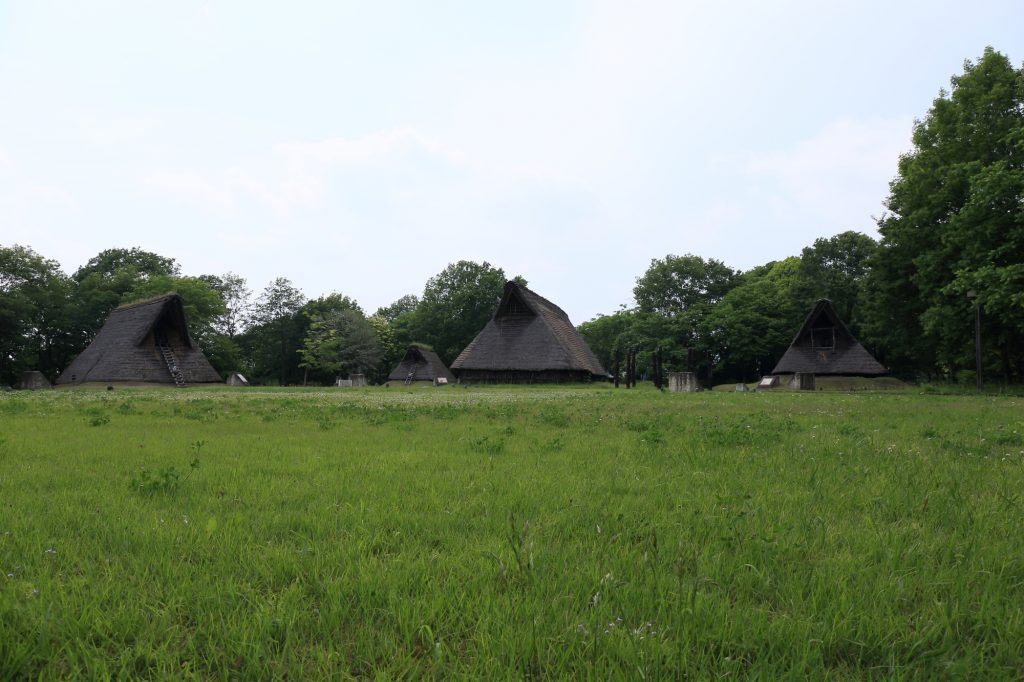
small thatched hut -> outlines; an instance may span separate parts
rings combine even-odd
[[[430,383],[434,385],[455,383],[455,377],[433,350],[426,346],[414,343],[410,345],[402,359],[388,377],[388,385],[401,383],[406,385]]]
[[[225,383],[229,386],[239,386],[243,387],[251,385],[250,384],[246,377],[242,374],[238,372],[232,372],[228,377]]]
[[[879,376],[887,374],[887,369],[876,360],[855,338],[840,319],[831,300],[819,298],[786,352],[772,371],[772,375],[801,374],[858,376]]]
[[[221,379],[189,334],[181,297],[176,294],[169,294],[155,299],[120,306],[112,312],[92,343],[81,353],[57,379],[57,385],[76,385],[86,383],[146,383],[183,385],[199,383],[222,383]]]
[[[32,390],[47,389],[52,387],[52,385],[45,375],[39,371],[24,371],[22,375],[20,384],[22,389]]]
[[[607,378],[608,374],[575,329],[565,312],[556,305],[514,281],[508,281],[498,308],[493,318],[450,366],[461,383],[549,383],[582,382]]]

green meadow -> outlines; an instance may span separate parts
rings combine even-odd
[[[0,679],[540,679],[573,678],[614,679],[1021,679],[1024,669],[1024,397],[890,393],[664,393],[598,387],[303,390],[194,389],[28,392],[0,394]]]

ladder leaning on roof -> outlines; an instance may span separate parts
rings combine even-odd
[[[180,370],[173,352],[170,347],[163,345],[158,345],[161,354],[175,383],[176,387],[181,388],[186,386],[183,374]]]

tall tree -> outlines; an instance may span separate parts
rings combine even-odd
[[[440,273],[429,280],[415,312],[414,332],[416,340],[430,344],[446,364],[450,364],[484,326],[494,313],[501,299],[506,281],[504,271],[485,262],[460,261],[449,265]]]
[[[412,294],[408,294],[399,298],[387,306],[383,306],[376,311],[375,315],[381,317],[390,323],[400,316],[414,312],[419,303],[419,298]]]
[[[633,292],[638,308],[643,311],[656,313],[669,317],[680,315],[698,306],[716,304],[735,284],[738,273],[716,259],[706,259],[690,254],[679,256],[669,254],[663,259],[652,259],[650,267],[638,280]]]
[[[641,367],[649,366],[650,360],[647,354],[657,347],[662,347],[666,369],[685,369],[688,349],[692,347],[703,350],[709,343],[703,336],[704,320],[712,310],[739,281],[739,273],[717,260],[704,258],[691,254],[680,256],[670,254],[662,259],[653,259],[650,266],[638,280],[633,292],[637,305],[631,332],[633,347],[638,349],[637,361]],[[700,352],[699,357],[706,358],[706,353]]]
[[[600,315],[579,325],[577,331],[587,344],[601,363],[608,371],[613,372],[616,357],[625,357],[625,350],[637,345],[636,334],[636,312],[632,310],[621,309],[610,315]]]
[[[344,374],[366,373],[375,368],[381,357],[381,350],[376,330],[358,310],[350,308],[331,311],[313,318],[302,347],[299,352],[302,359],[300,367],[319,373],[321,379],[329,380]]]
[[[785,351],[806,312],[797,303],[795,292],[799,275],[800,261],[796,256],[754,268],[741,276],[741,284],[728,292],[703,322],[704,336],[707,340],[709,350],[717,361],[716,374],[720,379],[750,380],[771,371],[777,361]]]
[[[251,372],[260,381],[275,380],[282,385],[298,381],[301,375],[298,365],[299,359],[297,352],[303,341],[305,324],[299,312],[305,302],[305,295],[286,278],[278,277],[264,289],[254,306],[250,327],[240,340],[243,349],[249,352]]]
[[[214,322],[214,328],[221,334],[229,338],[233,339],[244,331],[246,324],[251,313],[252,301],[252,292],[247,285],[247,279],[230,271],[222,275],[204,275],[199,277],[209,284],[220,296],[224,309]]]
[[[984,314],[983,335],[991,352],[985,357],[989,367],[1024,379],[1024,299],[1019,295],[1024,286],[1024,70],[1014,68],[1005,56],[988,47],[978,62],[965,61],[963,74],[952,77],[952,91],[939,93],[925,118],[914,123],[913,150],[900,158],[898,177],[891,183],[887,214],[878,222],[882,240],[870,277],[869,336],[888,351],[886,361],[902,373],[929,372],[954,375],[958,369],[973,365],[972,306],[965,293],[973,289]]]
[[[395,332],[388,320],[377,314],[366,319],[375,331],[380,352],[380,359],[375,367],[370,372],[369,380],[375,384],[384,383],[391,371],[401,359],[408,344],[400,346],[396,339]]]
[[[53,380],[78,350],[71,328],[68,300],[73,284],[55,261],[44,258],[28,247],[15,245],[11,247],[0,247],[0,383],[13,384],[17,382],[22,371],[37,368]]]

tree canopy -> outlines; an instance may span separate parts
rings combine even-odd
[[[913,149],[900,159],[898,176],[891,182],[886,215],[878,222],[882,245],[872,262],[870,334],[890,353],[890,361],[904,371],[956,375],[958,369],[972,365],[972,303],[965,295],[972,290],[983,313],[987,365],[1009,377],[1012,373],[1021,378],[1024,349],[1024,229],[1024,69],[1014,69],[1006,57],[988,47],[978,62],[965,61],[963,74],[952,77],[952,91],[939,93],[925,117],[914,124]]]

